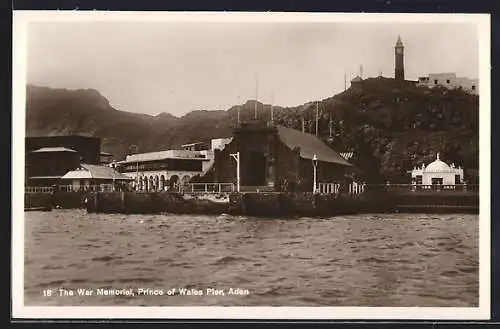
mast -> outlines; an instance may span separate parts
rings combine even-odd
[[[318,104],[318,102],[316,102],[316,121],[315,125],[316,131],[316,136],[318,136],[318,119],[319,121],[318,113],[319,109]]]
[[[270,112],[271,116],[271,125],[275,124],[274,123],[273,109],[274,95],[275,94],[271,93],[271,114]]]
[[[240,100],[240,96],[238,95],[237,113],[237,125],[241,124],[240,123],[240,109],[241,105],[239,104],[241,104]]]
[[[258,93],[258,74],[256,74],[256,79],[255,94],[255,98],[254,115],[254,119],[257,119],[257,109]]]
[[[330,117],[329,120],[329,137],[332,138],[332,123],[331,112],[329,116]]]

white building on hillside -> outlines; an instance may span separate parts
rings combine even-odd
[[[232,137],[228,138],[211,139],[211,149],[214,150],[220,150],[224,149],[225,145],[229,144],[232,140]]]
[[[477,79],[470,79],[466,77],[457,77],[455,73],[433,73],[423,77],[419,77],[418,86],[430,87],[441,86],[451,89],[462,88],[466,91],[472,94],[478,94],[479,80]]]
[[[412,184],[419,188],[430,189],[434,187],[447,189],[445,188],[453,189],[457,185],[464,184],[464,172],[460,165],[457,169],[454,164],[449,165],[442,161],[441,160],[438,153],[435,161],[426,166],[423,163],[421,168],[414,168],[411,172]]]

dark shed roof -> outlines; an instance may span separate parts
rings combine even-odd
[[[300,147],[300,156],[303,158],[312,160],[314,155],[316,154],[318,161],[333,163],[345,166],[353,166],[322,141],[312,134],[302,132],[294,129],[288,128],[279,125],[277,126],[279,139],[288,146],[292,150],[297,147]]]

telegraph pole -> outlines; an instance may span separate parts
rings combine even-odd
[[[237,123],[238,127],[240,123],[240,106],[241,108],[240,101],[240,96],[238,96],[237,112]]]
[[[240,192],[240,153],[239,151],[236,153],[230,154],[231,157],[236,160],[237,168],[237,192]]]
[[[273,109],[274,95],[272,92],[271,97],[271,125],[275,124],[274,123]]]
[[[319,112],[318,102],[316,102],[316,136],[318,136],[318,123],[319,117],[318,114],[319,116],[318,112]]]
[[[254,115],[254,119],[257,119],[257,109],[258,93],[258,74],[256,74],[256,81],[255,98]]]
[[[331,115],[330,113],[329,128],[329,137],[332,138],[332,125],[333,121],[332,120]]]

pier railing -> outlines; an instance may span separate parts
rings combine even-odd
[[[344,190],[341,183],[318,183],[317,191],[321,194],[338,194],[344,192],[350,194],[360,194],[365,192],[367,188],[367,185],[363,183],[359,183],[353,182],[355,183],[348,184]]]
[[[382,191],[390,193],[399,193],[403,194],[410,193],[426,193],[424,194],[441,193],[439,194],[446,193],[454,194],[461,193],[467,193],[474,194],[479,192],[479,184],[462,184],[448,185],[436,184],[432,185],[412,184],[388,184],[371,184],[367,186],[367,191]]]
[[[58,191],[65,192],[110,192],[115,191],[118,189],[113,187],[113,184],[101,184],[99,185],[82,185],[78,186],[68,185],[59,185],[58,187]]]
[[[189,183],[187,184],[180,184],[164,189],[163,191],[169,192],[184,193],[206,193],[210,194],[225,193],[235,192],[236,190],[234,183]],[[148,193],[153,192],[163,192],[160,190],[152,189],[150,190],[140,189],[136,192]]]
[[[188,184],[179,186],[179,191],[182,193],[224,193],[235,192],[235,185],[231,183],[192,183]]]
[[[405,193],[469,193],[473,194],[479,192],[479,185],[475,184],[466,184],[444,185],[434,184],[436,185],[398,184],[369,184],[353,182],[345,186],[339,183],[318,183],[317,192],[321,194],[336,194],[340,193],[355,194],[361,194],[369,191],[374,192]]]
[[[434,193],[448,193],[453,194],[462,193],[477,194],[479,191],[479,185],[475,184],[435,185],[399,184],[372,184],[358,183],[354,182],[345,186],[339,183],[318,183],[317,188],[317,193],[324,194],[337,194],[341,193],[354,194],[361,194],[367,192],[382,192],[398,194],[417,193],[431,194]],[[111,192],[121,190],[111,184],[103,184],[99,185],[85,185],[75,186],[71,185],[47,186],[25,186],[25,193],[40,193],[67,192]],[[175,186],[171,191],[181,193],[203,193],[208,194],[229,193],[237,191],[234,183],[191,183],[189,184]],[[249,189],[242,186],[242,191],[263,192],[269,192],[265,189]],[[141,190],[139,192],[154,192]]]
[[[102,184],[100,185],[82,185],[78,186],[68,185],[58,185],[54,187],[50,186],[25,186],[25,193],[42,193],[65,192],[110,192],[119,190],[114,188],[112,184]]]
[[[46,187],[32,186],[29,186],[25,187],[25,193],[47,193],[49,194],[53,192],[53,188],[51,187]]]

